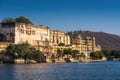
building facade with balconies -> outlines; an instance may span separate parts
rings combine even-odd
[[[2,41],[11,43],[20,44],[24,42],[27,42],[43,53],[47,54],[49,53],[53,54],[57,54],[57,49],[60,48],[62,49],[67,48],[71,48],[73,50],[77,50],[81,53],[85,53],[83,54],[90,56],[88,55],[92,52],[99,51],[101,51],[101,47],[100,45],[96,46],[96,42],[95,37],[91,38],[89,37],[83,38],[79,35],[80,36],[70,38],[70,36],[65,33],[65,32],[57,30],[51,30],[49,27],[41,25],[38,26],[30,24],[18,23],[13,22],[11,23],[0,23],[0,33],[3,34],[3,38],[2,38],[3,40]],[[58,45],[61,43],[65,44],[64,45],[62,48]]]
[[[61,31],[55,30],[50,30],[50,28],[46,26],[40,25],[38,26],[30,24],[20,23],[10,22],[12,23],[0,23],[0,33],[4,35],[4,39],[1,41],[12,43],[19,44],[25,42],[27,42],[33,46],[37,49],[44,53],[48,53],[50,52],[49,48],[50,44],[51,46],[54,45],[58,45],[60,43],[64,43],[65,45],[69,45],[70,43],[70,38],[69,36],[65,34],[66,33]]]

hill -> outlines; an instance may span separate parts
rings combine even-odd
[[[101,32],[97,32],[87,31],[83,31],[79,30],[81,31],[73,31],[67,32],[68,36],[69,34],[71,38],[72,37],[77,35],[81,35],[83,37],[90,36],[91,37],[95,37],[96,39],[96,44],[100,44],[102,48],[102,50],[120,50],[120,36],[112,34]]]

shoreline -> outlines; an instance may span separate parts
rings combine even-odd
[[[44,64],[55,63],[59,63],[57,64],[62,63],[89,63],[94,62],[92,63],[96,62],[100,62],[111,61],[119,61],[117,60],[92,60],[90,61],[85,61],[73,62],[47,62],[35,63],[0,63],[1,64],[27,64],[25,65],[30,64],[41,64],[46,63]]]
[[[99,60],[91,60],[93,59],[85,60],[75,60],[73,59],[66,61],[63,59],[59,60],[57,59],[55,60],[46,60],[46,62],[42,62],[38,63],[32,60],[28,60],[27,63],[24,62],[24,60],[16,60],[13,62],[4,62],[0,61],[0,64],[35,64],[46,63],[85,63],[88,62],[86,63],[93,62],[98,62],[109,61],[107,60],[101,60],[103,59]],[[114,61],[114,60],[113,59],[113,61]]]
[[[120,60],[115,59],[111,60],[105,59],[107,58],[101,59],[95,59],[97,60],[89,59],[84,59],[80,60],[74,59],[70,58],[72,59],[56,59],[50,60],[52,59],[46,59],[46,61],[44,62],[37,62],[34,60],[27,60],[27,62],[24,61],[24,59],[17,59],[12,62],[8,62],[10,61],[6,62],[0,61],[0,64],[33,64],[46,63],[85,63],[94,62],[98,62],[111,61],[120,61]]]

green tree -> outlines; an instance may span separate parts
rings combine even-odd
[[[21,23],[32,24],[32,22],[28,19],[22,16],[20,16],[20,17],[15,19],[16,22]]]
[[[26,60],[30,59],[35,60],[38,62],[42,62],[42,61],[44,57],[41,53],[41,52],[37,50],[33,47],[31,46],[27,43],[24,43],[20,44],[10,44],[7,48],[6,54],[11,56],[13,59],[18,58],[26,59],[25,60],[26,63]]]
[[[2,22],[5,23],[10,23],[15,22],[19,23],[32,24],[32,23],[29,19],[22,16],[19,17],[14,19],[15,18],[4,18]]]
[[[106,57],[110,56],[110,51],[106,50],[102,50],[102,51],[105,56]]]
[[[2,22],[4,23],[8,23],[15,22],[15,19],[11,18],[4,18]]]
[[[14,59],[16,55],[15,53],[17,53],[17,57],[19,58],[23,58],[24,57],[26,53],[30,52],[29,47],[31,46],[27,43],[24,43],[20,44],[10,44],[7,48],[6,54],[11,55]]]
[[[68,48],[70,49],[64,49],[63,52],[64,55],[71,55],[72,53],[72,49]]]
[[[96,51],[98,52],[91,52],[90,57],[93,59],[101,59],[105,56],[104,55],[101,51]]]
[[[36,50],[35,50],[33,55],[33,59],[38,62],[43,62],[44,55],[43,54],[42,55],[40,51]]]
[[[15,44],[11,44],[7,47],[6,51],[7,49],[6,54],[6,55],[10,55],[13,59],[17,56],[15,54],[17,51],[17,45]]]
[[[58,46],[65,46],[65,44],[63,43],[59,43]]]
[[[110,56],[114,56],[114,58],[120,58],[120,50],[112,50],[110,54]]]

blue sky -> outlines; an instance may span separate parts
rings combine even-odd
[[[39,25],[44,25],[48,26],[52,29],[56,29],[64,31],[83,30],[97,31],[101,31],[113,34],[117,34],[120,35],[120,0],[0,0],[0,21],[4,20],[3,19],[3,18],[10,17],[15,18],[20,16],[24,16],[30,19],[34,24]]]

